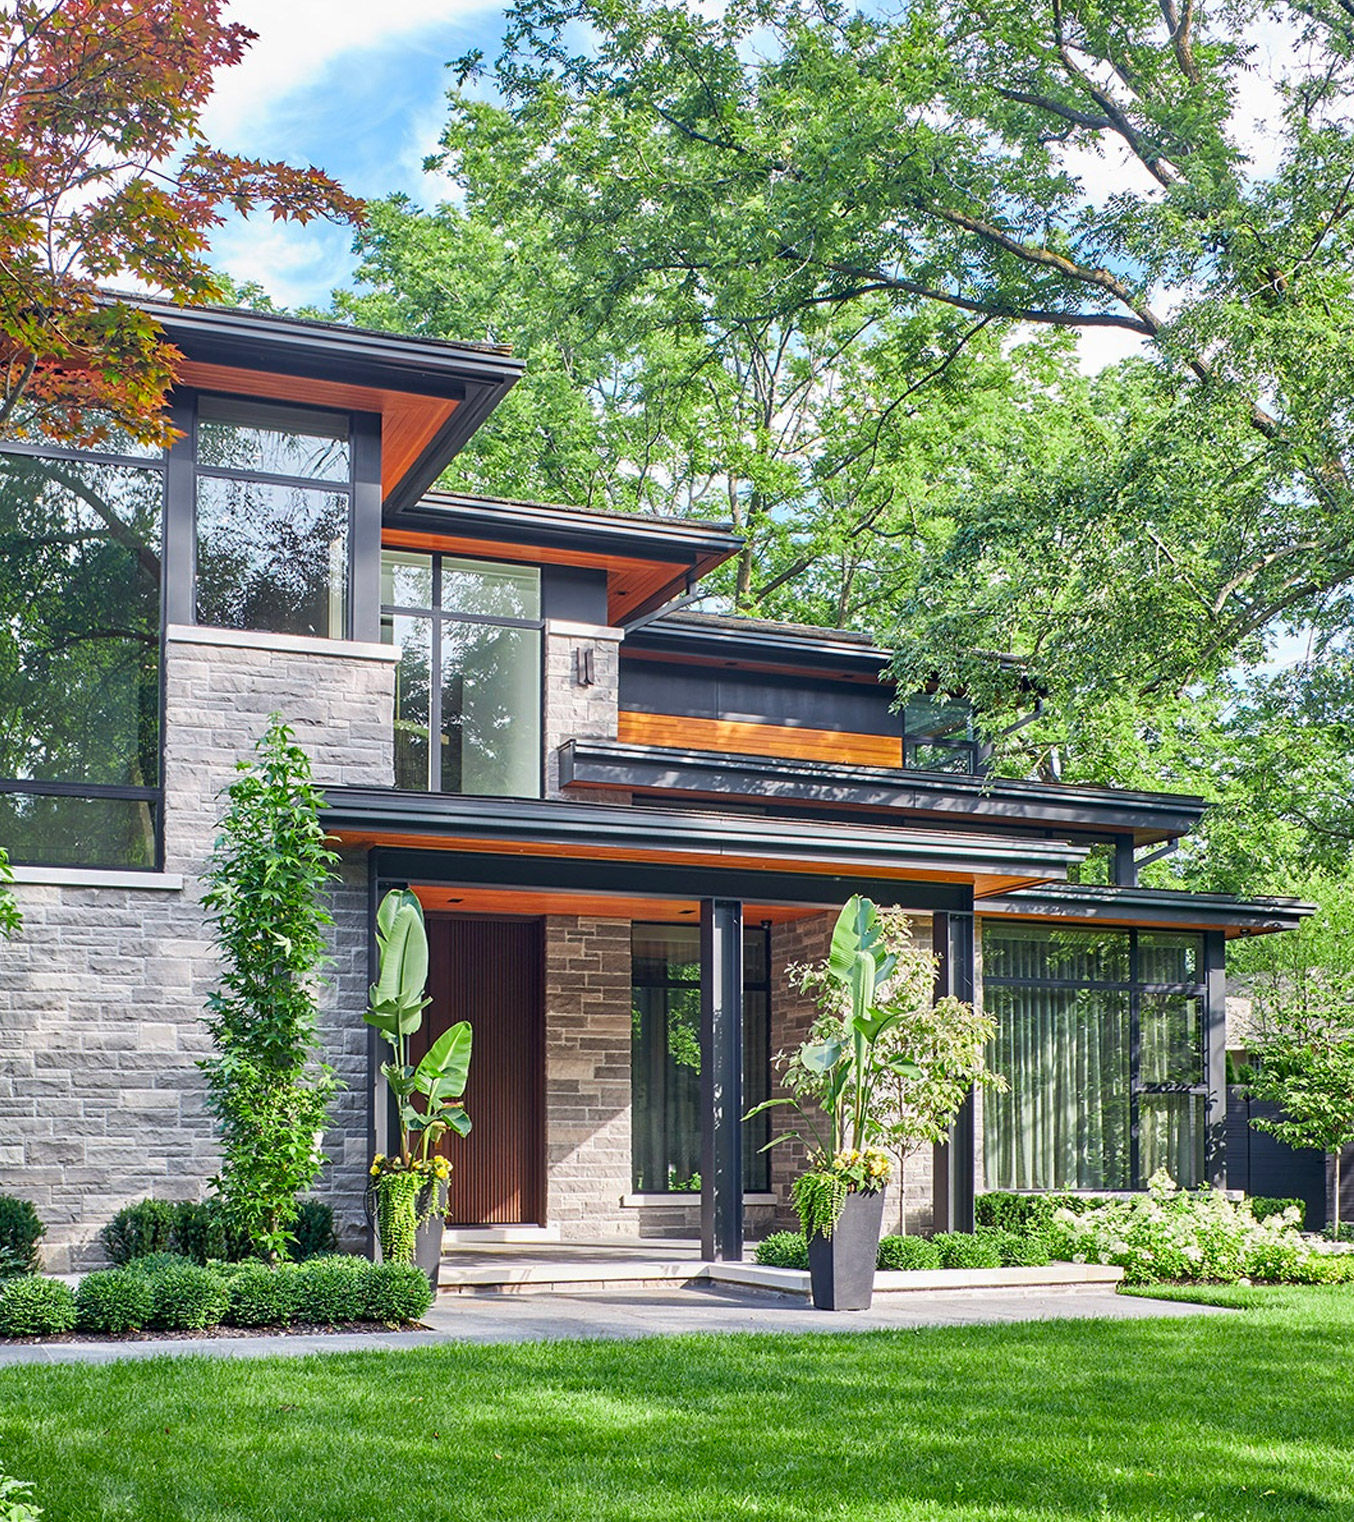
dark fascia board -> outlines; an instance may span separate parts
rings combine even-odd
[[[1223,931],[1230,939],[1297,929],[1305,918],[1316,912],[1316,906],[1291,898],[1269,897],[1243,898],[1230,895],[1159,889],[1076,885],[1065,883],[1050,883],[984,899],[981,914],[1047,920],[1079,920],[1114,925]]]
[[[494,499],[431,490],[399,516],[400,527],[438,533],[449,533],[532,546],[659,562],[709,569],[738,552],[744,540],[723,524],[635,515],[607,514],[566,506]]]
[[[328,788],[320,818],[329,832],[444,837],[507,844],[518,842],[552,846],[566,856],[571,846],[609,846],[619,850],[753,857],[777,863],[831,863],[864,871],[881,867],[1049,881],[1064,878],[1068,867],[1084,859],[1085,848],[1058,842],[870,826],[845,829],[836,824],[562,801],[484,798],[378,789]]]
[[[1131,834],[1140,845],[1177,838],[1194,829],[1207,806],[1202,798],[942,773],[844,765],[602,741],[574,739],[560,748],[560,785],[577,791],[592,787],[626,788],[646,793],[746,797],[810,807],[898,810],[940,819],[976,820],[984,830],[1003,824],[1111,834]]]
[[[806,670],[847,671],[879,680],[888,665],[890,654],[873,643],[844,631],[821,630],[801,633],[797,628],[772,628],[750,621],[741,626],[733,620],[706,623],[674,616],[659,618],[628,639],[624,650],[665,657],[765,665]]]
[[[517,381],[525,369],[524,361],[489,346],[410,337],[313,320],[221,307],[187,307],[133,296],[128,298],[155,318],[187,359],[270,373],[339,382],[457,401],[454,412],[387,499],[387,509],[397,511],[417,501]]]

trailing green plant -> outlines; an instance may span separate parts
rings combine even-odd
[[[116,1265],[123,1266],[135,1259],[170,1250],[175,1221],[176,1206],[171,1202],[149,1198],[121,1208],[101,1230],[100,1236],[109,1259]]]
[[[311,780],[310,761],[278,714],[273,714],[251,760],[240,761],[206,877],[205,900],[222,966],[220,989],[209,997],[207,1022],[216,1052],[200,1064],[207,1077],[209,1107],[219,1123],[223,1165],[215,1182],[231,1225],[246,1234],[259,1252],[273,1261],[286,1254],[300,1193],[313,1185],[325,1161],[316,1140],[327,1127],[329,1102],[337,1087],[331,1068],[317,1060],[317,986],[326,955],[325,928],[332,922],[322,898],[337,858],[328,848],[319,812],[322,796]]]
[[[463,1103],[472,1049],[471,1024],[459,1020],[438,1038],[416,1066],[410,1062],[409,1038],[420,1029],[427,1004],[428,946],[422,906],[409,890],[391,890],[378,907],[376,929],[379,956],[378,981],[372,985],[364,1018],[392,1048],[393,1059],[381,1065],[396,1111],[400,1150],[394,1158],[378,1153],[370,1169],[382,1255],[385,1260],[412,1263],[419,1225],[445,1210],[445,1187],[451,1163],[433,1150],[445,1134],[467,1135],[472,1125]]]
[[[86,1274],[75,1291],[78,1325],[82,1330],[113,1334],[140,1330],[150,1324],[154,1310],[154,1295],[151,1276],[126,1268],[116,1268]]]
[[[876,1265],[880,1271],[925,1271],[938,1270],[942,1267],[940,1252],[931,1240],[917,1236],[891,1234],[881,1238]]]
[[[328,1202],[313,1198],[299,1200],[297,1217],[293,1225],[294,1240],[291,1251],[293,1261],[302,1262],[311,1258],[336,1252],[338,1244],[335,1228],[333,1207]]]
[[[0,1337],[53,1336],[72,1330],[78,1320],[74,1293],[62,1281],[37,1274],[14,1276],[0,1286]]]
[[[39,1271],[41,1263],[38,1245],[46,1230],[34,1206],[28,1201],[9,1195],[0,1195],[0,1280],[15,1274],[31,1274]]]
[[[229,1307],[229,1293],[223,1276],[213,1269],[183,1260],[176,1263],[161,1263],[152,1269],[139,1271],[150,1285],[152,1296],[152,1312],[149,1325],[158,1330],[198,1330],[220,1325]]]
[[[44,1510],[33,1503],[32,1498],[34,1487],[29,1483],[8,1475],[0,1464],[0,1522],[39,1522]]]
[[[1306,1201],[1295,1197],[1273,1197],[1249,1196],[1245,1202],[1256,1220],[1263,1221],[1290,1210],[1295,1213],[1297,1227],[1300,1231],[1305,1223]]]
[[[367,1260],[353,1256],[334,1255],[312,1259],[294,1269],[295,1299],[295,1318],[298,1322],[330,1325],[362,1318],[365,1304],[364,1287],[366,1272],[373,1266]]]
[[[987,1235],[959,1232],[945,1232],[934,1235],[931,1241],[939,1256],[942,1269],[984,1269],[1002,1267],[1002,1256],[998,1244]]]
[[[362,1316],[366,1319],[392,1325],[418,1321],[428,1311],[433,1299],[433,1292],[427,1275],[415,1265],[399,1262],[384,1262],[367,1265],[362,1278]]]
[[[9,939],[17,935],[22,927],[22,914],[11,890],[11,886],[15,879],[8,855],[4,848],[0,848],[0,937]]]
[[[848,1197],[851,1193],[875,1193],[886,1187],[891,1163],[886,1153],[876,1148],[867,1148],[863,1151],[845,1150],[828,1159],[817,1162],[794,1180],[791,1193],[807,1239],[817,1234],[830,1239]]]
[[[779,1231],[770,1234],[755,1246],[754,1258],[756,1263],[763,1266],[807,1271],[809,1264],[806,1236],[801,1232]]]

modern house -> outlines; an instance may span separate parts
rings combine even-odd
[[[1225,1181],[1225,942],[1296,925],[1304,906],[1139,887],[1138,863],[1197,825],[1200,799],[989,778],[963,703],[941,694],[897,694],[882,677],[887,655],[861,635],[672,611],[740,542],[713,524],[453,496],[432,485],[521,374],[521,363],[491,346],[421,341],[263,314],[150,306],[184,356],[172,409],[182,440],[165,453],[111,444],[96,453],[7,445],[0,457],[0,839],[15,863],[25,931],[0,947],[0,1186],[32,1198],[49,1224],[48,1261],[56,1269],[97,1260],[97,1229],[126,1201],[203,1194],[216,1162],[197,1061],[207,1049],[201,1014],[215,971],[199,884],[232,768],[279,710],[311,755],[341,859],[323,1029],[328,1057],[342,1077],[323,1186],[350,1241],[363,1234],[366,1167],[388,1132],[365,1008],[377,898],[393,884],[413,887],[427,910],[433,958],[430,1034],[463,1016],[475,1025],[470,1138],[456,1143],[451,1222],[536,1225],[578,1238],[703,1234],[706,1255],[726,1258],[787,1213],[791,1150],[760,1151],[773,1120],[739,1120],[773,1085],[772,1054],[802,1036],[812,1016],[785,969],[823,955],[836,908],[854,891],[906,909],[939,954],[941,987],[984,1002],[1000,1025],[991,1060],[1010,1088],[963,1112],[949,1143],[908,1172],[908,1226],[964,1224],[980,1188],[1134,1190],[1162,1166],[1185,1184]]]

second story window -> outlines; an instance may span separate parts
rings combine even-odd
[[[395,782],[400,789],[512,797],[538,797],[541,789],[541,601],[539,569],[387,549],[382,556],[382,640],[401,652],[396,672]]]
[[[335,638],[347,635],[352,477],[348,414],[204,395],[198,401],[196,432],[195,614],[198,623],[220,627]]]

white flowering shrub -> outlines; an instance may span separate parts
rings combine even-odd
[[[1144,1196],[1110,1201],[1078,1214],[1065,1209],[1054,1212],[1048,1234],[1052,1256],[1061,1260],[1122,1266],[1127,1284],[1167,1281],[1329,1283],[1354,1281],[1354,1254],[1301,1236],[1297,1210],[1289,1208],[1258,1222],[1244,1201],[1233,1201],[1217,1190],[1183,1191],[1162,1171],[1154,1175]]]

